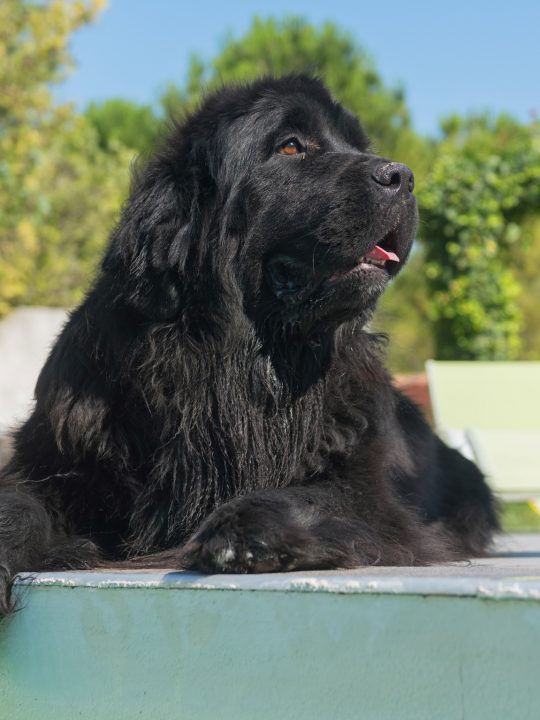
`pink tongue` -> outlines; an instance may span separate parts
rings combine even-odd
[[[377,245],[365,256],[368,258],[376,260],[388,260],[396,262],[400,262],[399,258],[394,252],[388,251]]]

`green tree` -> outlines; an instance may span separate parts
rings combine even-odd
[[[518,309],[522,317],[521,346],[520,359],[529,360],[540,360],[540,274],[538,270],[540,266],[540,209],[536,214],[526,217],[521,224],[522,238],[519,242],[521,252],[515,256],[516,261],[515,274],[521,290],[517,300]]]
[[[18,304],[41,302],[53,305],[70,304],[78,299],[87,283],[88,270],[96,261],[127,187],[127,170],[131,154],[121,149],[110,155],[100,150],[96,131],[68,105],[54,105],[49,86],[63,78],[70,65],[67,46],[71,32],[92,19],[102,5],[99,0],[4,0],[0,5],[0,316]]]
[[[520,290],[513,267],[522,252],[521,242],[523,235],[520,223],[525,215],[540,209],[540,124],[524,126],[503,115],[495,119],[484,116],[466,119],[452,117],[442,125],[445,135],[439,147],[432,171],[420,192],[422,225],[421,230],[426,252],[426,268],[437,358],[454,359],[512,359],[520,353],[521,312],[517,301]]]
[[[139,153],[143,153],[149,150],[156,141],[163,123],[162,119],[158,117],[150,105],[139,105],[131,101],[120,99],[113,99],[100,103],[91,102],[84,114],[87,119],[97,131],[100,147],[105,150],[113,149],[119,143]]]
[[[118,216],[121,204],[128,192],[130,176],[129,169],[134,156],[132,151],[120,145],[105,152],[100,148],[96,131],[83,117],[75,116],[64,124],[61,136],[55,138],[48,149],[46,161],[41,164],[35,178],[38,187],[43,189],[40,199],[42,206],[42,224],[35,230],[37,245],[32,264],[31,279],[27,284],[21,302],[31,305],[71,306],[80,301],[101,256],[112,227]]]

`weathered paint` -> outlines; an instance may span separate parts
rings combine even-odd
[[[407,568],[407,574],[400,574],[401,568],[364,568],[350,572],[302,573],[243,575],[223,575],[207,576],[196,573],[167,571],[155,572],[84,572],[40,573],[20,578],[21,592],[24,587],[90,587],[104,590],[114,588],[134,588],[211,590],[264,591],[382,594],[476,597],[480,598],[540,600],[540,573],[533,568],[531,575],[526,575],[516,567],[516,574],[500,576],[493,575],[492,568],[478,565],[472,573],[467,573],[469,566],[462,563],[455,564],[438,567],[444,570],[443,576],[433,575],[434,568]],[[481,568],[488,571],[479,575]],[[391,575],[385,574],[389,570],[393,571]]]
[[[424,576],[411,579],[422,584],[424,594],[403,594],[403,579],[361,574],[312,574],[250,578],[205,578],[193,575],[70,573],[40,576],[32,588],[18,587],[25,596],[25,608],[0,628],[0,720],[133,720],[137,718],[156,720],[334,720],[537,720],[540,716],[540,603],[530,592],[517,592],[520,580],[513,578],[515,594],[472,591],[506,581],[477,576],[464,592],[445,593],[442,587],[429,589]],[[538,577],[523,581],[540,587]]]

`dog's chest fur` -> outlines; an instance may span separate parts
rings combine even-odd
[[[229,352],[225,349],[216,365],[216,354],[199,350],[191,355],[184,346],[181,363],[173,367],[174,355],[163,356],[160,364],[152,361],[152,378],[141,376],[141,387],[154,388],[153,396],[144,398],[151,412],[147,426],[139,432],[150,434],[153,448],[145,468],[143,485],[136,501],[132,524],[137,549],[144,551],[156,545],[174,544],[194,530],[203,518],[217,506],[238,495],[257,490],[308,482],[348,453],[353,446],[363,448],[358,436],[365,434],[365,463],[371,462],[371,444],[379,432],[379,409],[374,407],[372,393],[361,387],[356,388],[356,397],[352,397],[348,380],[328,393],[328,382],[323,375],[303,393],[295,395],[279,376],[271,359],[263,355],[256,343],[246,341]]]

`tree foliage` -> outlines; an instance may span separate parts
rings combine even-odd
[[[162,120],[150,105],[142,105],[123,99],[113,99],[98,103],[90,103],[84,114],[86,118],[97,131],[100,147],[104,150],[113,150],[120,144],[139,153],[144,153],[154,144],[160,132],[162,125]]]
[[[453,117],[444,124],[445,137],[439,147],[432,171],[421,192],[422,223],[421,231],[426,251],[426,268],[437,358],[452,359],[510,359],[519,355],[521,319],[517,301],[520,290],[514,269],[523,250],[520,222],[526,214],[538,210],[540,206],[540,127],[537,122],[524,127],[504,115],[492,121],[487,117],[463,119]]]
[[[94,265],[127,186],[127,167],[131,153],[106,154],[99,150],[97,133],[67,105],[54,105],[49,85],[63,78],[70,64],[67,46],[70,33],[93,18],[101,5],[100,0],[49,0],[32,2],[28,0],[4,0],[0,5],[0,315],[19,304],[38,302],[52,305],[71,304],[77,300],[87,282],[88,272]]]
[[[520,226],[523,239],[519,241],[522,250],[517,260],[515,275],[520,288],[520,293],[518,297],[518,308],[522,318],[522,328],[520,336],[521,344],[520,359],[527,360],[538,360],[540,356],[540,275],[539,271],[540,263],[540,207],[536,213],[525,217]]]
[[[129,186],[129,170],[134,153],[122,146],[104,152],[100,147],[95,129],[81,117],[72,117],[63,127],[62,136],[54,140],[48,149],[46,161],[41,164],[35,176],[37,186],[43,189],[40,198],[42,221],[34,230],[38,246],[32,258],[32,271],[21,301],[25,304],[71,306],[80,300],[92,277]]]

